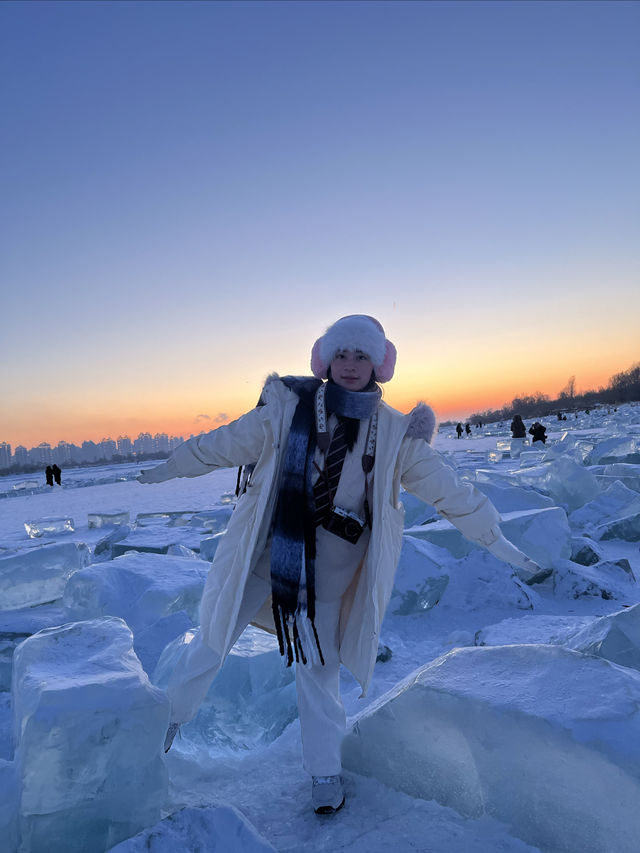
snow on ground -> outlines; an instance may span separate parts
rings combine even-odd
[[[165,759],[170,782],[161,813],[166,817],[185,807],[233,807],[280,853],[300,850],[381,853],[388,850],[463,853],[537,850],[518,837],[518,829],[487,815],[465,818],[447,806],[390,788],[376,778],[345,771],[346,807],[332,818],[314,816],[310,807],[309,781],[301,767],[298,720],[293,721],[273,742],[247,750],[205,746],[205,739],[185,733]],[[603,538],[597,542],[601,566],[625,559],[635,579],[617,565],[606,574],[610,588],[588,592],[589,577],[570,573],[585,568],[565,560],[556,567],[564,585],[548,582],[534,590],[516,589],[507,567],[475,550],[459,561],[427,542],[423,544],[445,558],[441,571],[449,580],[440,605],[402,615],[387,613],[380,641],[391,650],[391,658],[377,665],[369,696],[361,700],[359,687],[345,670],[342,676],[343,698],[352,721],[418,669],[456,648],[487,645],[562,643],[567,637],[589,627],[597,617],[610,615],[640,602],[640,556],[637,542]],[[219,510],[235,487],[236,471],[220,471],[193,480],[181,479],[154,486],[142,486],[133,479],[141,466],[126,465],[89,469],[63,469],[63,488],[47,488],[42,477],[27,475],[0,478],[0,560],[50,542],[84,542],[97,562],[106,560],[128,540],[144,550],[146,542],[178,545],[177,556],[186,557],[202,540],[201,530],[188,523],[189,513]],[[509,440],[508,424],[487,426],[458,441],[453,428],[441,430],[435,444],[465,477],[499,485],[518,486],[524,470],[527,474],[526,493],[553,495],[558,483],[545,477],[554,451],[571,446],[571,458],[582,463],[594,447],[613,435],[631,435],[640,443],[640,407],[628,406],[613,414],[602,410],[557,424],[548,419],[549,440],[545,448],[524,448],[543,452],[524,458],[496,455],[497,442]],[[58,603],[32,608],[26,623],[23,613],[0,612],[0,761],[0,791],[12,796],[11,696],[7,690],[11,645],[30,619],[30,634],[65,612]],[[103,543],[110,528],[88,528],[87,514],[128,511],[132,524],[139,514],[173,513],[172,518],[145,519],[135,531],[123,528],[111,542]],[[28,539],[23,522],[48,518],[73,519],[75,531],[46,534],[40,539]],[[640,467],[628,453],[618,469],[627,487],[640,491]],[[156,851],[172,850],[177,825],[157,824],[153,834]],[[609,466],[617,461],[605,456],[593,470],[601,490],[613,479]],[[183,850],[199,850],[194,819],[193,839],[181,824]],[[210,809],[197,812],[201,827],[217,813]],[[166,631],[172,619],[185,628],[168,604]],[[237,839],[224,853],[245,852]],[[573,525],[570,536],[580,537],[585,532]],[[482,586],[489,573],[493,587]],[[570,590],[583,590],[574,598]],[[127,850],[126,840],[117,849]]]

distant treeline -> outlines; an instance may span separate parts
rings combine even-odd
[[[143,462],[149,460],[158,460],[167,459],[171,453],[163,452],[156,452],[154,453],[144,453],[125,455],[119,454],[115,454],[109,459],[104,458],[93,461],[70,461],[66,463],[59,462],[60,468],[86,468],[128,463],[133,462]],[[38,473],[44,471],[47,463],[34,463],[31,462],[23,464],[13,464],[8,467],[0,468],[0,475],[25,474]]]
[[[515,414],[519,414],[524,418],[553,416],[559,411],[565,412],[591,408],[597,405],[615,406],[623,403],[640,401],[640,361],[628,369],[611,377],[606,387],[575,394],[575,376],[570,377],[567,384],[555,400],[540,392],[515,397],[510,403],[497,410],[490,410],[472,414],[468,420],[472,423],[487,423],[511,419]]]

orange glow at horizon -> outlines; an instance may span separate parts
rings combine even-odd
[[[138,394],[119,397],[117,405],[113,401],[92,399],[87,395],[80,400],[42,401],[28,403],[5,416],[1,440],[9,442],[13,448],[21,444],[31,448],[45,441],[53,446],[62,441],[80,445],[85,440],[98,442],[105,438],[118,439],[122,434],[134,439],[142,432],[160,433],[187,438],[191,435],[209,431],[240,416],[255,405],[263,377],[235,385],[226,377],[224,384],[195,393],[193,389],[143,391]],[[554,400],[565,386],[569,377],[566,369],[557,365],[548,366],[544,372],[536,367],[529,372],[503,364],[492,366],[486,361],[472,365],[453,365],[447,370],[444,363],[426,368],[399,371],[392,381],[383,387],[385,402],[406,413],[421,399],[433,407],[440,420],[463,419],[476,412],[500,408],[519,395],[541,392]],[[589,375],[576,373],[577,393],[603,387],[617,370],[601,367]],[[619,370],[627,370],[632,364],[627,364]],[[22,428],[26,420],[30,426],[26,429]],[[15,414],[15,423],[9,423]]]

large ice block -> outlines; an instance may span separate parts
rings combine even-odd
[[[190,521],[191,526],[195,527],[213,534],[221,533],[225,531],[228,525],[229,520],[233,511],[233,506],[229,505],[218,507],[213,509],[199,512],[192,517]]]
[[[598,483],[594,476],[587,468],[565,455],[561,455],[552,461],[532,468],[518,470],[514,475],[521,485],[530,486],[551,496],[555,502],[569,511],[573,511],[594,498],[600,491]]]
[[[350,771],[375,777],[389,786],[423,799],[434,799],[468,817],[490,815],[508,824],[515,835],[542,850],[588,853],[635,853],[640,833],[640,674],[600,659],[546,644],[457,649],[421,668],[358,716],[343,744],[343,762]]]
[[[591,539],[586,537],[573,537],[572,542],[571,561],[586,566],[594,565],[604,559],[604,553],[601,547]]]
[[[592,534],[595,539],[606,540],[619,539],[630,542],[635,542],[640,541],[640,511],[634,514],[625,516],[619,519],[601,524],[597,526],[592,530]]]
[[[10,556],[0,558],[0,610],[13,610],[42,604],[56,600],[62,596],[68,579],[76,572],[88,564],[90,556],[87,546],[81,543],[67,542],[46,545]]]
[[[534,598],[536,593],[516,579],[512,569],[483,549],[473,551],[451,567],[449,581],[440,606],[454,609],[461,613],[487,610],[531,610],[534,606]]]
[[[26,531],[30,538],[40,538],[45,535],[49,536],[62,533],[75,532],[75,527],[73,518],[67,517],[59,518],[44,518],[37,520],[24,521]]]
[[[390,612],[396,615],[408,615],[425,612],[435,606],[441,599],[446,589],[451,571],[455,569],[456,564],[448,551],[423,540],[408,535],[404,535],[401,553],[389,607]]]
[[[257,832],[241,812],[231,806],[222,806],[185,808],[169,816],[156,825],[113,847],[109,853],[194,853],[199,850],[208,853],[276,853],[275,848]]]
[[[581,528],[589,534],[596,526],[617,520],[623,517],[640,513],[640,494],[629,488],[618,480],[609,486],[590,501],[570,514],[569,521],[573,527]]]
[[[152,554],[130,553],[108,562],[92,565],[75,574],[67,584],[63,600],[68,620],[73,621],[107,615],[121,617],[135,632],[149,627],[159,619],[177,611],[184,610],[193,622],[197,624],[199,604],[209,566],[203,561],[186,558]]]
[[[293,669],[285,667],[275,637],[249,625],[230,653],[221,671],[214,681],[195,719],[180,729],[184,737],[206,745],[237,750],[244,750],[267,744],[276,739],[297,716],[297,704]],[[153,677],[154,684],[165,686],[186,644],[192,641],[195,632],[189,631],[168,646],[163,652]]]
[[[637,436],[630,435],[625,436],[614,436],[597,443],[585,461],[588,465],[620,463],[637,463],[640,459],[640,442]]]
[[[632,607],[597,619],[568,638],[565,643],[567,647],[587,654],[599,656],[622,666],[640,670],[640,603]]]
[[[103,559],[113,559],[113,546],[117,543],[127,538],[131,533],[131,525],[120,525],[109,529],[108,533],[94,545],[94,556],[102,556]]]
[[[500,527],[505,537],[532,559],[544,568],[552,568],[558,560],[569,559],[571,552],[571,533],[566,514],[559,506],[542,509],[507,513],[503,513]]]
[[[96,511],[88,513],[88,528],[99,528],[107,526],[113,526],[128,525],[130,522],[130,510],[113,510],[115,511],[103,512]]]
[[[613,463],[608,465],[599,466],[595,466],[591,469],[603,488],[605,488],[617,480],[621,482],[630,489],[640,493],[640,464]]]
[[[405,529],[405,534],[413,538],[423,540],[431,543],[439,548],[444,548],[454,557],[459,559],[465,556],[476,546],[468,540],[447,520],[441,520],[423,525],[414,526]]]
[[[533,509],[539,509],[554,506],[553,501],[550,497],[543,495],[531,488],[526,488],[505,483],[479,481],[474,483],[475,487],[489,498],[499,512],[504,513]]]
[[[436,509],[419,498],[403,490],[400,494],[400,501],[403,505],[405,514],[404,525],[406,528],[416,525],[421,525],[438,517]]]
[[[132,634],[123,621],[113,618],[103,618],[45,630],[24,641],[15,651],[13,682],[15,757],[20,794],[19,821],[21,849],[33,853],[77,853],[104,850],[157,821],[168,787],[162,754],[162,744],[169,718],[168,701],[163,693],[151,685],[132,649]]]
[[[568,561],[560,561],[555,565],[556,571],[553,577],[553,587],[555,595],[559,597],[572,598],[594,597],[609,600],[619,599],[626,600],[633,593],[635,585],[635,579],[629,563],[625,558],[617,561],[605,561],[586,566]]]

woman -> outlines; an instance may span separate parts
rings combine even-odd
[[[500,516],[487,498],[468,483],[463,483],[430,445],[436,421],[431,409],[421,403],[407,416],[382,403],[379,384],[392,378],[397,354],[378,320],[365,315],[350,315],[335,322],[313,346],[310,365],[315,378],[269,377],[258,407],[234,422],[182,444],[166,462],[138,477],[142,483],[156,483],[178,476],[194,477],[222,467],[251,465],[251,472],[215,556],[202,597],[199,632],[186,648],[167,686],[173,715],[164,748],[168,750],[180,725],[193,717],[232,646],[250,621],[275,630],[288,665],[296,661],[296,681],[304,765],[312,777],[312,800],[316,813],[335,813],[343,804],[340,751],[346,720],[339,689],[339,667],[342,662],[360,682],[364,696],[373,674],[381,624],[391,593],[402,542],[404,513],[398,498],[401,486],[434,506],[465,535],[515,567],[517,575],[527,583],[539,582],[549,575],[505,539],[499,529]]]

